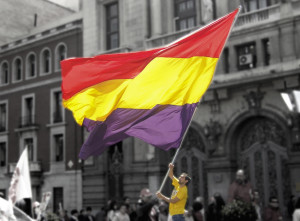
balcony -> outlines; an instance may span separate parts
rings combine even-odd
[[[272,21],[279,20],[281,15],[280,14],[281,6],[280,4],[277,4],[261,9],[245,13],[240,13],[236,22],[235,23],[234,30],[245,29],[243,28],[248,28],[251,26],[258,26],[264,23],[267,23]],[[199,26],[194,28],[193,28],[159,36],[153,37],[149,39],[146,40],[146,47],[147,49],[159,47],[167,44],[172,42],[189,33],[200,27]]]
[[[192,29],[188,29],[176,32],[169,34],[167,34],[156,37],[151,38],[146,40],[146,47],[147,49],[159,47],[167,44],[172,42],[189,33],[195,30],[196,28],[196,27]]]
[[[266,23],[280,19],[280,4],[276,4],[265,8],[249,12],[244,13],[240,13],[237,20],[235,24],[235,29],[236,29],[252,26],[256,26],[261,24],[262,23]]]
[[[31,173],[38,173],[42,172],[42,169],[41,162],[35,161],[37,162],[30,161],[29,164],[29,169]],[[18,163],[11,163],[9,164],[8,173],[13,173],[16,167],[16,164]]]
[[[35,127],[38,125],[36,124],[34,118],[35,120],[35,116],[33,115],[27,115],[29,116],[20,117],[19,124],[19,128]]]

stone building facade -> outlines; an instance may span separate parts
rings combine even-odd
[[[40,26],[32,27],[28,33],[16,37],[0,45],[0,190],[7,199],[11,177],[17,162],[24,148],[28,147],[32,188],[33,196],[32,201],[42,201],[42,193],[49,192],[53,193],[48,207],[54,211],[58,211],[59,205],[68,210],[82,207],[82,200],[81,164],[78,160],[78,154],[82,141],[82,130],[74,121],[71,113],[65,111],[62,106],[60,61],[68,57],[82,57],[82,13],[68,13],[68,14]],[[8,27],[7,32],[11,31]]]
[[[279,93],[299,89],[300,23],[300,1],[294,0],[285,1],[273,0],[163,0],[143,0],[139,1],[129,0],[120,1],[112,0],[93,0],[83,3],[83,11],[84,23],[83,36],[84,56],[92,56],[96,54],[143,50],[164,45],[205,24],[232,11],[242,3],[243,7],[224,50],[212,83],[202,100],[194,117],[176,162],[177,172],[186,171],[192,175],[193,181],[189,189],[190,203],[197,196],[203,196],[206,201],[216,192],[220,192],[225,200],[228,194],[228,188],[238,168],[244,168],[253,186],[260,191],[263,204],[267,205],[269,197],[274,195],[278,197],[282,211],[286,212],[285,206],[290,195],[300,193],[300,165],[299,132],[299,115],[289,111]],[[130,138],[112,147],[100,157],[91,158],[85,162],[83,173],[83,204],[101,206],[110,198],[117,198],[126,195],[136,200],[139,195],[139,190],[147,186],[154,192],[158,189],[167,170],[168,163],[172,158],[174,151],[163,152],[137,139]],[[166,183],[164,191],[170,193],[170,183]]]

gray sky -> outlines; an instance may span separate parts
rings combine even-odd
[[[79,7],[79,0],[47,0],[53,2],[60,5],[70,8],[76,11],[78,11]]]

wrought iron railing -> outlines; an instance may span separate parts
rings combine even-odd
[[[37,124],[35,122],[35,115],[30,115],[26,116],[20,117],[19,126],[19,128],[29,127],[33,126],[37,126]]]

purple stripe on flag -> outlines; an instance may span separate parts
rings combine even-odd
[[[133,136],[143,140],[148,143],[164,150],[167,150],[171,148],[178,148],[181,142],[184,133],[188,126],[194,111],[198,103],[193,104],[187,104],[182,106],[168,105],[158,105],[151,109],[118,109],[112,112],[110,116],[103,122],[92,121],[86,118],[82,124],[91,132],[88,138],[82,147],[79,156],[82,159],[86,159],[92,155],[99,155],[108,147],[128,137]]]

